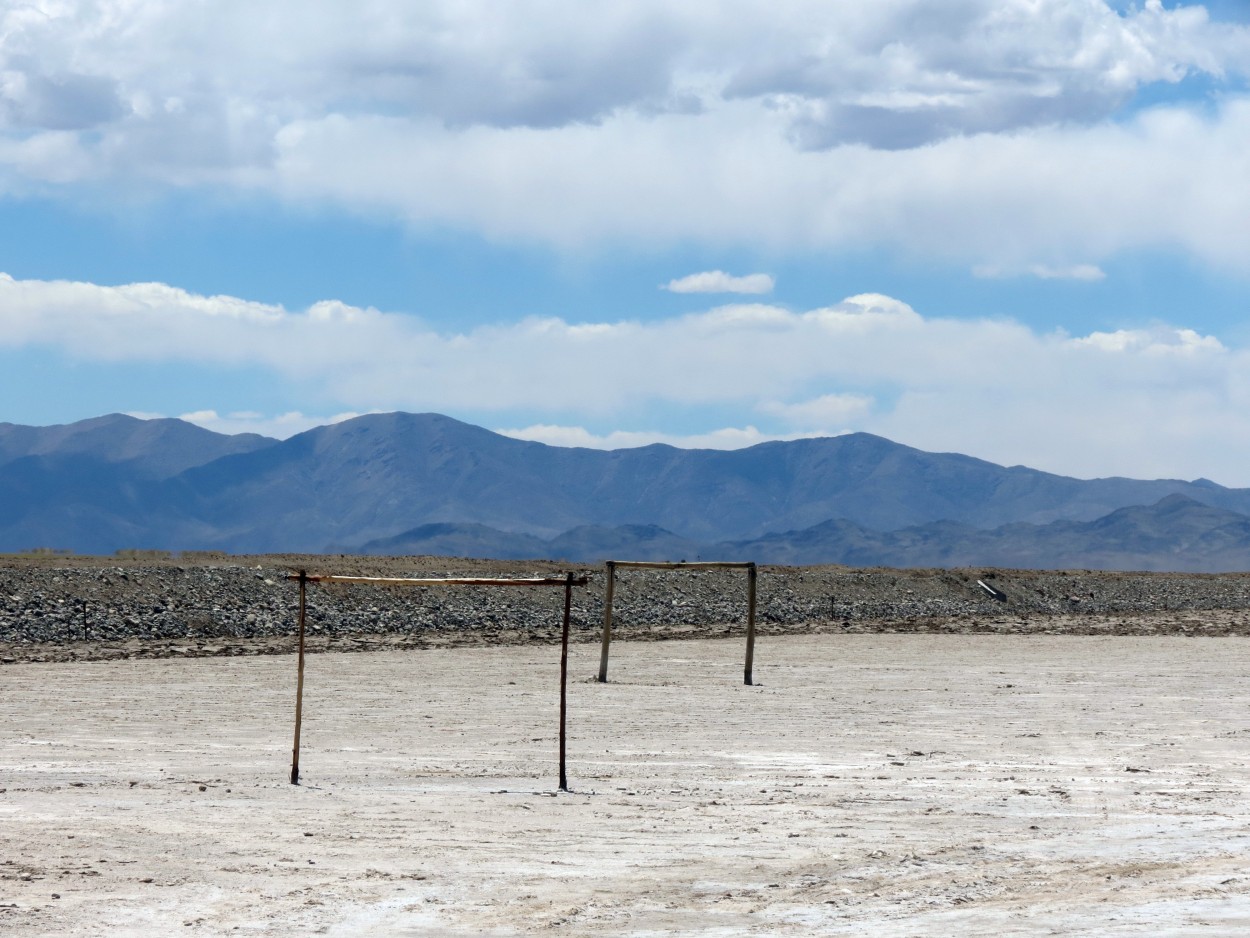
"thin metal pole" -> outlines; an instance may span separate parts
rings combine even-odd
[[[616,564],[612,561],[606,561],[606,580],[604,606],[604,619],[601,650],[601,658],[598,679],[601,683],[607,683],[607,673],[612,624],[615,572]]]
[[[744,684],[750,686],[753,682],[753,659],[755,636],[756,608],[757,582],[757,568],[753,562],[748,569],[748,607],[747,640],[744,674]]]
[[[305,570],[299,570],[298,659],[298,669],[293,752],[290,782],[294,785],[299,785],[299,770],[300,736],[302,716],[302,701],[304,678],[305,650],[306,594],[307,574]]]
[[[573,574],[568,572],[565,588],[561,659],[560,717],[559,738],[559,790],[568,792],[568,785],[566,767],[566,724],[567,702],[567,666],[571,611],[571,597],[573,582]]]

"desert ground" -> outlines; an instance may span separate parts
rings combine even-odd
[[[608,684],[597,683],[598,645],[584,640],[569,651],[568,793],[557,790],[558,645],[387,648],[370,654],[323,653],[307,657],[299,785],[290,785],[296,658],[288,654],[67,661],[16,660],[0,670],[0,933],[28,936],[169,934],[474,936],[549,935],[729,936],[744,935],[1238,935],[1250,932],[1250,645],[1244,637],[1090,634],[828,634],[761,635],[755,650],[755,686],[742,685],[742,637],[614,643]],[[1244,613],[1202,612],[1216,632]]]

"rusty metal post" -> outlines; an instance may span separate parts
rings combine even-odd
[[[300,569],[299,574],[298,652],[297,690],[296,699],[294,738],[290,784],[299,785],[299,769],[300,737],[302,717],[302,701],[304,678],[305,648],[306,596],[307,572]]]
[[[600,683],[606,683],[609,652],[611,638],[615,573],[616,565],[614,561],[606,561],[606,577],[603,628],[601,650],[601,658],[598,679]]]
[[[747,639],[744,675],[744,684],[750,686],[753,682],[753,659],[755,636],[757,584],[757,569],[755,564],[751,563],[748,569],[748,606]]]
[[[574,579],[572,572],[568,572],[565,586],[561,655],[560,719],[559,736],[559,790],[568,792],[568,785],[566,767],[566,724],[567,702],[567,667],[571,612],[571,596]]]

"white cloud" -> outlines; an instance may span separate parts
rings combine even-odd
[[[462,132],[402,120],[333,118],[287,126],[276,139],[278,183],[289,197],[400,213],[411,223],[475,230],[500,239],[542,239],[569,250],[622,239],[658,245],[746,243],[778,250],[887,247],[920,256],[1008,269],[1062,270],[1095,263],[1118,252],[1150,248],[1185,251],[1212,263],[1243,271],[1250,256],[1250,178],[1242,171],[1250,140],[1250,98],[1233,97],[1210,116],[1197,117],[1177,108],[1148,111],[1125,123],[1084,128],[1042,128],[1013,134],[953,138],[919,149],[885,154],[849,146],[821,153],[799,152],[784,139],[784,119],[749,102],[736,102],[698,115],[615,116],[596,125],[547,130],[478,128]]]
[[[1184,327],[1165,326],[1078,335],[1040,333],[1014,321],[929,318],[890,296],[863,294],[823,308],[796,312],[763,304],[723,307],[664,320],[569,323],[556,318],[530,319],[454,333],[435,332],[412,317],[326,302],[300,312],[229,297],[205,297],[151,283],[118,287],[0,278],[0,349],[52,348],[75,360],[118,364],[149,360],[256,372],[285,382],[289,395],[324,413],[400,410],[444,412],[492,425],[509,421],[514,435],[573,445],[621,446],[660,441],[707,446],[735,446],[770,439],[864,430],[917,446],[1080,475],[1211,477],[1226,483],[1250,484],[1250,347],[1231,345]],[[187,416],[210,428],[282,435],[321,420],[315,417],[201,413]],[[701,418],[700,413],[751,415],[753,422]],[[582,431],[587,425],[621,427],[616,434]]]
[[[180,414],[180,419],[218,433],[228,434],[253,433],[272,438],[285,439],[318,426],[330,425],[359,416],[358,412],[347,412],[326,416],[315,416],[293,411],[275,415],[266,415],[255,411],[232,412],[223,415],[209,409]]]
[[[549,424],[537,424],[522,428],[499,429],[494,432],[510,437],[558,446],[609,450],[640,447],[659,443],[685,449],[734,450],[776,440],[790,440],[832,435],[818,432],[772,434],[763,432],[751,425],[740,428],[721,428],[702,433],[678,434],[655,431],[614,431],[604,434],[595,434],[579,426],[565,426]]]
[[[775,285],[774,279],[768,274],[759,273],[742,276],[734,276],[718,270],[688,275],[684,277],[672,280],[661,288],[676,293],[719,293],[764,294],[771,293]]]
[[[1180,355],[1189,356],[1218,354],[1226,351],[1225,346],[1215,337],[1201,335],[1193,330],[1157,327],[1152,329],[1119,330],[1110,333],[1098,332],[1071,340],[1073,346],[1082,346],[1113,353],[1133,352],[1149,356],[1170,355]]]
[[[252,433],[276,439],[285,439],[313,428],[337,423],[362,415],[357,412],[346,412],[325,416],[310,415],[295,411],[272,415],[268,415],[255,411],[238,411],[221,414],[211,408],[179,414],[176,418],[215,432],[229,435]],[[168,418],[168,413],[152,411],[127,410],[126,415],[144,420]]]
[[[790,403],[774,401],[765,401],[756,406],[759,411],[779,418],[788,424],[812,427],[832,427],[843,426],[850,422],[860,423],[871,413],[874,403],[873,396],[865,394],[825,394],[809,400]]]
[[[751,244],[827,248],[884,244],[972,264],[1076,272],[1121,249],[1176,246],[1223,264],[1245,267],[1250,196],[1243,158],[1250,146],[1250,104],[1239,90],[1250,71],[1250,27],[1211,21],[1202,6],[1145,4],[1120,14],[1099,0],[882,0],[861,4],[803,0],[788,3],[643,0],[628,4],[556,0],[539,6],[463,0],[345,6],[330,0],[275,0],[265,5],[221,0],[206,17],[201,6],[145,0],[62,0],[0,11],[0,191],[132,193],[138,188],[195,187],[273,194],[302,204],[333,203],[410,222],[575,247],[587,242]],[[1198,74],[1230,83],[1216,111],[1161,109],[1119,121],[1137,89]]]
[[[1099,266],[1091,264],[1076,264],[1065,266],[1054,266],[1042,264],[1033,264],[1026,267],[1013,269],[990,265],[978,265],[973,268],[973,276],[984,279],[1004,279],[1022,276],[1029,276],[1044,280],[1063,279],[1090,282],[1105,280],[1106,274]]]
[[[814,140],[869,141],[883,145],[1104,116],[1142,83],[1178,80],[1190,71],[1219,75],[1246,71],[1246,29],[1210,21],[1202,6],[1147,6],[1120,14],[1098,0],[969,0],[937,7],[925,0],[877,0],[869,5],[797,0],[788,4],[642,1],[622,5],[603,0],[554,0],[537,7],[476,0],[430,0],[417,6],[383,2],[349,8],[331,0],[270,0],[262,17],[244,0],[218,0],[210,18],[193,5],[137,0],[62,0],[55,4],[15,7],[1,13],[0,118],[23,130],[120,127],[134,135],[171,118],[206,134],[230,129],[256,134],[292,118],[331,114],[404,114],[451,126],[552,127],[601,121],[626,108],[643,113],[686,113],[713,99],[758,99],[790,115],[794,134]]]

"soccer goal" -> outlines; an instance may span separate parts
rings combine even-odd
[[[744,673],[744,685],[752,685],[753,656],[755,636],[757,569],[755,562],[687,562],[607,561],[604,607],[604,619],[598,682],[606,683],[612,630],[616,572],[618,568],[670,569],[743,569],[747,571],[747,631]]]
[[[587,585],[587,577],[576,577],[570,571],[565,577],[503,578],[451,577],[447,578],[405,578],[344,575],[310,575],[302,569],[298,573],[288,575],[287,580],[299,581],[298,628],[298,659],[293,753],[290,777],[291,785],[299,784],[299,765],[305,661],[306,596],[308,584],[343,583],[407,587],[456,586],[489,587],[564,587],[560,675],[559,752],[559,790],[568,791],[566,760],[567,663],[570,625],[572,587]]]

